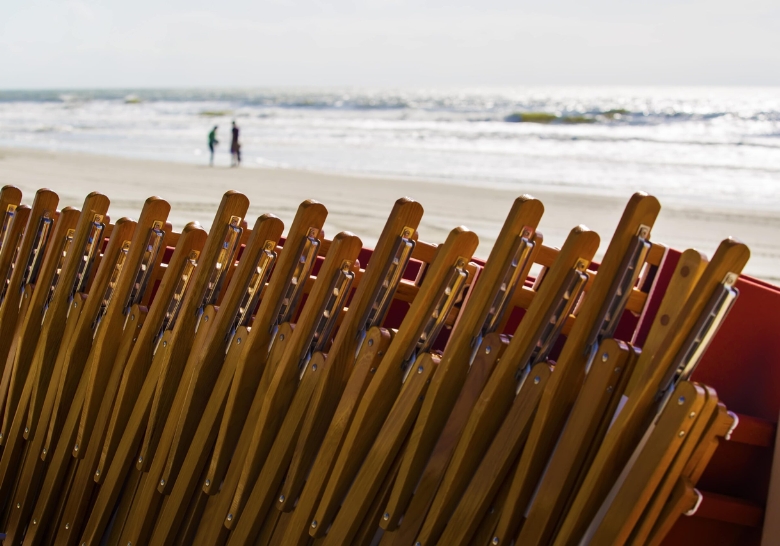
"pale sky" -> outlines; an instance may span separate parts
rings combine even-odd
[[[246,86],[378,86],[564,84],[611,85],[780,85],[780,0],[649,0],[641,1],[513,0],[357,0],[187,1],[5,0],[0,5],[0,88],[168,87],[173,86],[241,87]]]

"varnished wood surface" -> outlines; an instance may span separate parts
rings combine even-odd
[[[614,482],[616,469],[621,467],[635,446],[653,399],[658,391],[660,382],[667,373],[668,368],[713,292],[729,273],[739,274],[749,256],[749,249],[737,240],[729,239],[722,242],[703,273],[658,350],[654,354],[641,357],[636,368],[644,370],[633,391],[631,396],[607,434],[565,518],[555,541],[555,545],[572,544],[578,542],[588,521],[593,517],[593,512],[603,499],[610,484]],[[650,359],[647,363],[642,362],[643,358]]]

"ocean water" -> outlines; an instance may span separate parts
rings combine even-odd
[[[229,164],[230,121],[235,119],[240,128],[244,166],[307,169],[330,172],[408,177],[521,192],[539,189],[624,196],[641,188],[666,201],[693,207],[779,210],[780,206],[780,88],[718,88],[520,87],[516,88],[396,89],[96,90],[0,91],[0,146],[18,146],[203,164],[208,161],[207,134],[213,125],[219,125],[216,165]],[[540,118],[546,123],[519,121]]]

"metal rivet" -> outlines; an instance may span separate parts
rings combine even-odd
[[[279,338],[281,342],[282,341],[284,340],[284,334],[280,334]]]
[[[620,373],[621,369],[620,367],[616,367],[614,370],[614,373]]]
[[[415,546],[422,546],[422,543],[418,541],[416,543],[415,541]]]
[[[419,366],[416,373],[421,374],[424,370],[423,366]]]
[[[316,528],[318,524],[317,520],[313,520],[311,524],[311,526],[312,528]]]
[[[383,515],[383,519],[386,521],[388,521],[390,517],[390,513],[388,512],[387,512]]]
[[[499,544],[499,538],[497,537],[493,537],[492,542],[492,544],[497,545]]]
[[[205,482],[205,486],[208,487],[210,487],[210,483],[211,483],[209,479],[208,478]]]
[[[164,341],[163,343],[163,347],[167,347],[167,343],[168,345],[167,341]]]
[[[66,523],[65,525],[65,529],[68,530],[69,528],[69,523]]]
[[[685,435],[685,431],[680,431],[678,434],[679,437],[683,437]]]
[[[160,480],[160,485],[163,486],[165,485],[165,480],[163,479]]]
[[[37,525],[37,520],[35,519],[33,519],[33,525]]]
[[[371,346],[373,346],[374,342],[373,338],[368,340],[368,345]],[[317,521],[313,522],[313,523],[317,523],[315,522]]]
[[[376,369],[374,368],[372,368],[368,371],[373,374],[374,372],[375,374]]]
[[[242,338],[237,338],[237,344],[241,344],[242,340]]]
[[[21,504],[19,503],[18,502],[16,506],[18,510],[20,507],[21,509]]]
[[[609,354],[605,352],[602,356],[602,362],[606,362],[609,358]]]
[[[279,500],[280,503],[283,503],[285,501],[285,497],[284,495],[280,495]]]
[[[312,364],[312,371],[316,371],[317,370],[317,366],[316,364]]]
[[[133,320],[135,320],[135,315],[133,314],[132,313],[130,319]]]
[[[74,302],[74,307],[78,307],[78,302]]]
[[[485,354],[490,354],[490,353],[492,349],[492,347],[488,346],[485,350]]]
[[[95,472],[95,476],[99,477],[100,475],[100,470],[98,470]]]
[[[29,430],[28,427],[25,427],[25,434],[28,434]]]
[[[42,454],[45,455],[47,454],[47,450],[45,447],[42,451]]]
[[[139,457],[138,460],[138,462],[139,464],[143,462],[143,457]]]
[[[613,385],[612,387],[611,385],[607,387],[607,392],[610,393],[613,391]]]
[[[678,405],[681,405],[685,403],[685,398],[684,396],[680,396],[678,399]]]
[[[208,322],[208,317],[209,319],[208,315],[205,315],[204,318],[204,322]]]
[[[79,446],[77,445],[74,446],[74,451],[77,452],[78,452],[79,448]]]
[[[228,521],[232,521],[233,517],[233,515],[231,512],[229,515],[228,513],[227,519]]]
[[[695,417],[696,413],[697,412],[692,412],[689,414],[689,418],[691,418],[691,419]]]
[[[534,384],[539,384],[541,380],[540,376],[536,376],[534,379]]]

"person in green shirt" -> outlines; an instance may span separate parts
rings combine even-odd
[[[215,147],[219,142],[216,137],[216,132],[219,126],[214,126],[210,132],[208,136],[208,143],[210,150],[210,166],[213,166],[214,155],[214,151]]]

